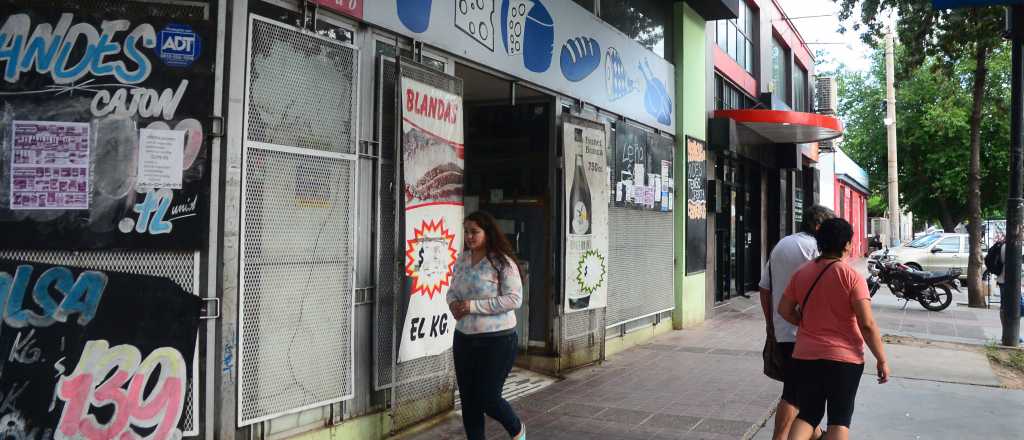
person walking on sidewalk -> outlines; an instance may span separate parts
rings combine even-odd
[[[468,440],[485,440],[485,414],[498,421],[514,440],[525,440],[525,427],[511,406],[502,396],[502,390],[518,351],[515,311],[522,305],[522,281],[517,260],[509,242],[492,215],[478,211],[468,216],[464,223],[466,250],[458,257],[454,267],[454,276],[447,298],[451,312],[457,321],[453,346],[456,377],[462,404],[462,421]]]
[[[828,425],[825,438],[829,440],[848,440],[857,390],[864,367],[864,348],[865,341],[877,361],[878,383],[887,383],[890,372],[879,329],[873,318],[868,288],[865,279],[842,259],[850,253],[853,230],[850,224],[840,217],[824,221],[815,235],[821,256],[800,268],[793,276],[783,295],[778,312],[787,321],[798,326],[797,340],[793,354],[795,368],[799,382],[797,386],[798,415],[789,433],[789,440],[807,440],[813,438],[815,430],[824,416],[827,404]]]
[[[1006,248],[1004,239],[999,239],[989,249],[989,255],[986,255],[985,262],[986,269],[984,275],[992,274],[997,275],[997,285],[1000,290],[1001,298],[1007,290],[1005,284],[1005,266]],[[1021,289],[1020,314],[1022,320],[1024,320],[1024,289]],[[1020,336],[1019,342],[1024,343],[1024,336]]]
[[[835,217],[834,211],[816,204],[805,212],[800,232],[783,238],[770,253],[759,283],[761,303],[766,322],[767,344],[775,344],[775,351],[782,359],[783,391],[776,411],[773,435],[773,440],[787,440],[790,428],[797,415],[796,388],[796,376],[792,371],[792,355],[798,329],[778,315],[778,306],[792,275],[803,265],[819,255],[817,243],[813,235],[824,221]]]

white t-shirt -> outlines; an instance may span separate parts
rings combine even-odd
[[[772,311],[776,342],[796,342],[797,327],[791,324],[780,316],[778,310],[783,294],[793,274],[803,265],[819,256],[819,252],[815,237],[803,231],[786,237],[779,241],[769,256],[769,260],[762,272],[759,288],[770,289],[772,293]],[[769,285],[769,267],[771,271],[771,285]]]

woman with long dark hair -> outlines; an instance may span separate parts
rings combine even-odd
[[[525,440],[525,427],[507,401],[501,395],[503,386],[517,356],[516,311],[522,304],[522,281],[517,260],[511,245],[490,214],[479,211],[469,215],[464,221],[465,250],[457,259],[454,269],[454,278],[447,297],[450,309],[457,322],[454,338],[454,360],[462,407],[462,418],[468,440],[485,440],[485,414],[498,421],[514,440]]]
[[[879,329],[873,318],[868,289],[865,279],[842,259],[850,253],[853,229],[845,219],[835,218],[824,221],[814,235],[822,256],[803,265],[792,277],[779,304],[779,314],[798,328],[793,357],[797,380],[796,392],[799,412],[789,434],[789,440],[810,440],[827,410],[828,426],[824,438],[828,440],[848,440],[856,396],[864,368],[864,348],[865,342],[876,359],[878,383],[887,383],[890,372]]]

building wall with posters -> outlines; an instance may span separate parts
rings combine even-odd
[[[0,417],[9,421],[4,434],[20,438],[137,438],[142,436],[214,438],[211,412],[214,392],[212,344],[215,340],[218,289],[212,271],[218,260],[210,225],[217,221],[218,153],[222,145],[213,120],[219,111],[223,3],[201,0],[186,2],[117,2],[9,1],[0,6],[0,39],[2,43],[0,93],[5,115],[0,122],[0,231],[0,287],[6,308],[0,347],[6,354],[0,384],[7,398]],[[102,422],[87,409],[105,405],[108,409]],[[122,390],[114,407],[104,387]]]

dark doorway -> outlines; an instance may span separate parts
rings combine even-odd
[[[465,131],[465,201],[467,214],[478,209],[494,215],[516,250],[522,266],[524,278],[524,305],[517,313],[520,349],[546,352],[550,346],[550,311],[552,306],[552,235],[550,219],[557,214],[549,179],[553,133],[554,97],[464,65],[456,64],[454,73],[464,81]]]

